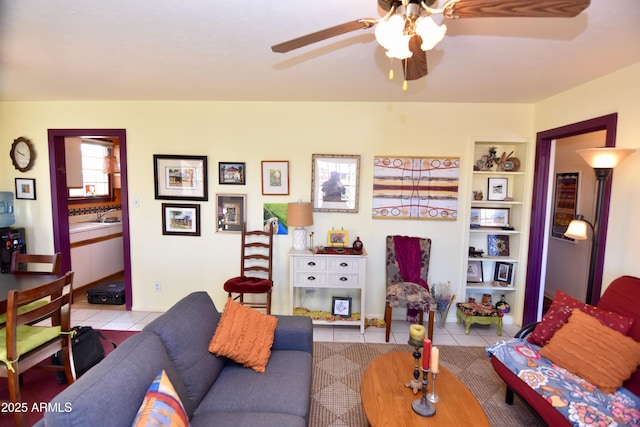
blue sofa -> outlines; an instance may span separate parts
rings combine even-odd
[[[206,292],[196,292],[187,296],[147,326],[139,333],[129,338],[97,365],[52,400],[69,411],[48,412],[37,426],[110,426],[131,426],[150,384],[161,370],[165,370],[181,399],[193,427],[204,426],[234,427],[248,425],[267,427],[303,427],[308,425],[312,371],[313,327],[310,318],[291,316],[279,316],[271,354],[265,373],[258,373],[226,358],[209,354],[208,347],[221,315]]]

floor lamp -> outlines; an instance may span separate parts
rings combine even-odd
[[[597,194],[595,216],[593,223],[586,220],[583,215],[577,215],[575,219],[571,221],[564,236],[578,240],[587,240],[588,236],[587,225],[592,229],[592,237],[589,266],[587,286],[586,303],[591,304],[595,303],[593,296],[595,274],[600,236],[599,228],[602,212],[602,206],[604,190],[604,183],[610,176],[614,168],[628,156],[636,150],[632,149],[612,148],[607,147],[603,148],[595,148],[575,150],[585,161],[588,165],[594,169],[597,182]]]

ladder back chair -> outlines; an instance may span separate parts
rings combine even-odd
[[[21,402],[20,383],[20,375],[28,369],[35,368],[63,371],[69,384],[73,383],[74,379],[70,356],[70,319],[73,272],[67,274],[50,282],[28,290],[11,290],[8,295],[6,328],[0,329],[0,377],[7,378],[10,401],[14,403]],[[62,355],[62,365],[45,365],[40,363],[60,350]],[[13,416],[16,426],[24,425],[23,413],[16,411]],[[48,302],[28,310],[20,310],[34,302],[48,297]],[[33,326],[34,323],[51,325],[41,326]],[[55,380],[55,376],[51,375],[51,381]]]
[[[246,223],[243,223],[241,238],[241,252],[240,275],[225,281],[224,288],[229,297],[248,307],[264,309],[267,314],[271,314],[271,298],[273,285],[272,274],[273,242],[273,224],[269,225],[268,230],[262,230],[246,231]],[[252,296],[245,300],[245,294],[264,294],[264,299],[257,299]]]
[[[386,236],[386,294],[385,315],[386,331],[385,340],[389,343],[393,307],[400,307],[405,308],[409,311],[416,311],[418,316],[418,323],[422,325],[424,321],[424,312],[428,310],[428,338],[433,340],[434,311],[430,309],[433,301],[427,282],[431,244],[431,240],[427,238],[400,236]]]

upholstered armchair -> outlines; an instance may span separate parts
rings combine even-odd
[[[424,319],[424,312],[428,310],[428,338],[433,340],[433,330],[435,305],[427,283],[431,244],[431,240],[426,238],[399,236],[386,236],[386,303],[385,312],[386,334],[386,342],[389,342],[393,307],[402,307],[407,309],[408,320],[413,323],[417,322],[423,325]]]

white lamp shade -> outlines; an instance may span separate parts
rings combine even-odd
[[[578,240],[586,240],[588,237],[588,231],[587,229],[588,225],[585,221],[573,219],[570,223],[564,235],[564,236]]]
[[[633,149],[630,149],[607,147],[595,148],[576,150],[579,155],[582,156],[586,163],[594,169],[610,169],[614,168],[628,156],[637,150]]]

